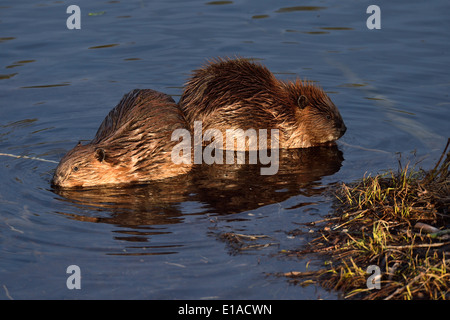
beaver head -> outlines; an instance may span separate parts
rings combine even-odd
[[[285,98],[285,105],[293,111],[294,119],[291,119],[289,127],[292,133],[289,138],[287,144],[291,148],[310,147],[325,144],[336,140],[343,136],[347,129],[339,111],[326,93],[319,87],[310,82],[297,80],[296,82],[280,82],[280,89]]]
[[[95,185],[100,181],[104,184],[118,183],[118,177],[117,172],[111,170],[111,164],[106,161],[106,153],[103,148],[99,148],[92,144],[83,145],[79,143],[63,157],[57,167],[52,180],[52,185],[62,187],[83,187]]]

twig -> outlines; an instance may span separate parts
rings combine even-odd
[[[410,245],[400,246],[390,246],[388,245],[384,247],[387,249],[395,249],[400,250],[405,249],[424,248],[439,247],[450,244],[450,242],[441,242],[443,243],[425,244]]]
[[[58,162],[56,161],[44,159],[36,157],[22,156],[13,155],[13,154],[0,153],[0,156],[7,156],[19,159],[21,158],[35,160],[46,162],[54,163],[58,164]]]
[[[7,285],[3,285],[3,287],[5,291],[5,293],[8,298],[8,299],[13,300],[14,300],[10,294],[6,286]]]
[[[450,139],[449,137],[446,146],[443,151],[439,160],[436,164],[434,168],[431,170],[429,172],[425,178],[424,180],[428,181],[428,182],[432,181],[437,170],[450,144]]]

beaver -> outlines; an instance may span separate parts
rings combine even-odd
[[[149,89],[137,89],[126,94],[115,108],[110,111],[100,126],[93,140],[85,145],[79,143],[63,157],[57,167],[52,180],[52,186],[67,188],[82,187],[127,183],[138,183],[171,177],[185,173],[191,169],[189,164],[175,164],[171,159],[171,151],[178,141],[171,141],[172,132],[177,129],[184,129],[188,127],[185,117],[173,99],[166,94]]]
[[[194,71],[191,77],[187,82],[179,102],[180,107],[186,118],[192,132],[196,121],[201,121],[203,134],[208,129],[217,129],[224,133],[228,129],[234,130],[263,129],[279,129],[279,148],[304,148],[328,144],[340,138],[346,132],[346,127],[338,110],[326,93],[321,88],[309,81],[297,80],[293,82],[280,81],[263,65],[255,63],[243,58],[217,58],[212,60],[204,67]],[[239,147],[233,145],[223,148],[233,150]],[[249,144],[240,147],[249,150]],[[255,149],[262,148],[260,143]]]

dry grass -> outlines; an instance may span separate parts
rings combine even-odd
[[[365,177],[360,181],[350,185],[342,184],[336,191],[336,215],[317,224],[320,229],[320,236],[311,241],[305,250],[287,252],[288,255],[299,255],[311,252],[316,252],[329,255],[330,262],[326,268],[318,271],[284,273],[291,281],[300,284],[318,283],[323,287],[343,292],[345,298],[372,299],[450,299],[450,211],[449,167],[450,163],[450,152],[446,153],[450,143],[450,138],[441,158],[433,169],[427,172],[400,166],[399,171],[373,177]],[[369,289],[367,283],[370,274],[366,272],[370,265],[377,266],[381,272],[380,289]]]

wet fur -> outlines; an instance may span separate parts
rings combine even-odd
[[[176,129],[188,128],[183,114],[171,97],[162,93],[151,90],[142,90],[136,89],[125,95],[116,107],[109,113],[100,126],[93,140],[87,145],[79,144],[62,159],[56,170],[53,180],[54,185],[65,187],[83,187],[110,184],[140,182],[166,178],[181,174],[189,171],[189,165],[175,165],[171,159],[171,150],[179,141],[171,141],[172,132]]]
[[[117,106],[109,113],[100,126],[93,140],[84,146],[80,143],[64,156],[56,169],[52,182],[55,186],[73,188],[125,183],[136,183],[167,178],[188,172],[192,168],[186,164],[177,165],[172,162],[171,151],[180,141],[171,141],[171,135],[175,129],[188,129],[193,132],[194,121],[203,121],[203,133],[208,129],[220,129],[224,135],[226,129],[280,129],[280,148],[291,148],[310,147],[338,139],[345,131],[345,126],[337,109],[322,89],[308,82],[285,82],[277,80],[267,68],[244,59],[216,59],[203,68],[194,72],[187,84],[178,105],[174,101],[170,96],[151,90],[134,90],[124,96]],[[248,150],[248,144],[244,147]]]
[[[278,80],[273,75],[266,67],[242,58],[235,59],[219,59],[213,60],[206,66],[193,72],[192,76],[188,81],[179,102],[180,108],[184,113],[192,131],[195,120],[203,122],[203,132],[209,129],[220,129],[224,135],[227,129],[279,129],[280,137],[280,148],[298,148],[315,146],[336,140],[342,136],[346,129],[340,113],[322,89],[309,82],[304,81],[286,82]]]

